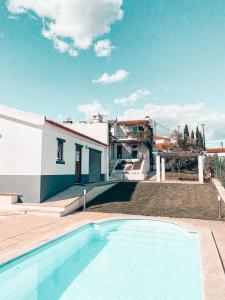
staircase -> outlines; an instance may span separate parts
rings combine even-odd
[[[117,159],[110,159],[109,166],[109,174],[111,174],[112,170],[113,170],[116,163],[117,163]]]
[[[131,169],[136,170],[140,170],[142,165],[142,161],[135,161],[133,165],[133,168]]]

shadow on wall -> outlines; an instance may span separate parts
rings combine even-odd
[[[87,204],[87,208],[93,206],[107,203],[118,202],[126,202],[131,200],[132,195],[135,190],[136,186],[138,182],[122,182],[117,184],[97,197]]]

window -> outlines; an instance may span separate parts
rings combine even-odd
[[[135,126],[133,127],[132,128],[132,132],[136,133],[137,132],[139,131],[139,127]]]
[[[117,159],[121,159],[122,157],[122,145],[117,145]]]
[[[113,142],[111,145],[111,159],[114,159],[115,157],[115,145]]]
[[[132,149],[136,149],[137,148],[137,144],[133,144],[132,147]]]
[[[61,164],[65,164],[64,159],[64,144],[65,140],[58,138],[57,139],[57,159],[56,163]]]
[[[133,150],[132,153],[132,159],[137,159],[137,154],[138,154],[137,150]]]

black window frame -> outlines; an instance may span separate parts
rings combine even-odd
[[[59,138],[55,139],[57,140],[57,154],[56,152],[57,157],[56,164],[65,164],[64,157],[64,143],[67,142],[63,139]],[[60,157],[59,155],[59,149],[61,153]]]

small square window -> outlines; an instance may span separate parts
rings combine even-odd
[[[64,160],[64,144],[65,140],[57,138],[57,159],[56,163],[60,163],[64,164],[65,163]]]
[[[137,131],[138,133],[139,129],[136,125],[135,127],[132,127],[132,132],[136,133]]]

